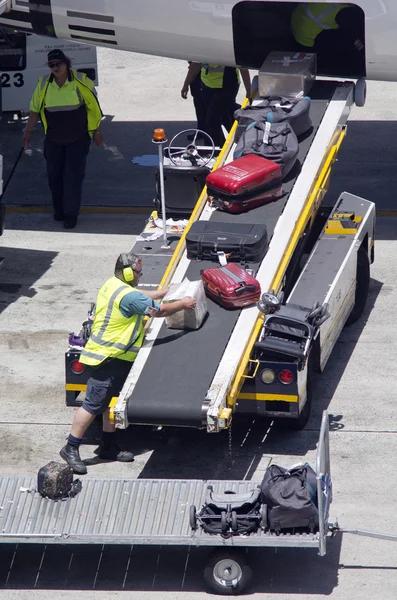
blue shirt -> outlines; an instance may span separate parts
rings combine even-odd
[[[121,312],[124,317],[129,318],[136,314],[141,315],[147,315],[151,316],[160,309],[160,304],[140,291],[134,290],[124,296],[121,301],[119,307]]]

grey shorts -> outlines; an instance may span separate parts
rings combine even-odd
[[[82,404],[82,406],[86,411],[95,416],[103,414],[108,408],[112,397],[118,396],[130,371],[132,363],[116,359],[114,359],[96,368],[91,369],[91,376],[87,382],[86,396]]]

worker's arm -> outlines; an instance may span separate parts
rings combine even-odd
[[[241,75],[246,91],[246,97],[251,100],[251,80],[249,70],[241,67],[240,71]]]
[[[172,303],[161,304],[160,308],[155,312],[151,315],[156,318],[157,317],[164,317],[169,316],[183,309],[194,309],[196,305],[196,300],[191,297],[185,297],[178,301],[170,302]]]
[[[24,147],[25,151],[30,143],[31,133],[34,127],[37,123],[39,121],[39,117],[40,117],[39,113],[37,112],[30,111],[30,113],[28,119],[22,138],[22,143]]]
[[[180,300],[173,302],[160,305],[156,300],[151,297],[145,292],[134,290],[122,298],[119,308],[124,317],[129,318],[135,315],[139,315],[153,317],[162,317],[174,314],[176,312],[185,308],[194,308],[196,304],[196,300],[190,297],[186,297]],[[157,292],[151,292],[152,294]],[[163,290],[159,292],[160,294]]]
[[[161,290],[151,291],[147,291],[145,290],[144,294],[150,298],[157,300],[162,299],[167,293],[169,289],[169,286],[166,287]]]
[[[201,70],[201,63],[192,62],[189,67],[188,72],[186,77],[182,88],[181,93],[182,98],[186,99],[188,94],[190,84],[192,83],[200,72]]]

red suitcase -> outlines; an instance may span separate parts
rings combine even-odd
[[[206,293],[209,297],[222,306],[226,308],[240,308],[251,305],[260,300],[261,293],[260,286],[258,281],[244,269],[234,263],[230,263],[223,267],[210,268],[203,271],[201,275]]]
[[[262,157],[250,154],[235,160],[209,174],[206,179],[208,195],[213,205],[228,212],[239,213],[279,198],[283,195],[281,170],[278,164]]]

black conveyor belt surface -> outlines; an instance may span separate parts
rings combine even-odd
[[[220,307],[208,299],[209,315],[201,328],[196,331],[181,331],[168,329],[164,323],[128,402],[128,423],[155,424],[198,427],[202,427],[205,417],[202,408],[205,397],[238,318],[240,311],[229,311]],[[336,83],[331,81],[322,81],[316,83],[312,90],[311,118],[313,123],[313,132],[301,142],[297,164],[284,183],[284,187],[288,193],[281,199],[241,215],[231,215],[215,210],[210,219],[214,221],[229,221],[245,223],[266,223],[270,240],[278,219],[282,212],[328,105],[336,87]],[[185,275],[192,281],[200,279],[200,270],[215,266],[216,263],[191,261]],[[255,269],[260,265],[249,265]]]

